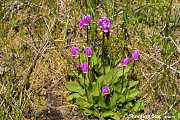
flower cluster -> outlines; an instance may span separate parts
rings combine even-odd
[[[83,72],[83,73],[87,73],[88,69],[88,65],[85,61],[83,64],[77,64],[77,66],[80,66]],[[85,50],[85,54],[89,57],[93,56],[92,55],[92,52],[91,47],[88,46]],[[78,48],[74,46],[71,48],[71,52],[72,56],[76,56],[78,53]]]
[[[132,56],[134,60],[138,60],[139,52],[139,50],[135,50],[131,52]],[[126,66],[128,65],[130,58],[128,57],[124,58],[122,58],[123,65]],[[115,68],[115,69],[119,69],[120,67],[118,64]]]
[[[80,19],[80,27],[82,27],[82,28],[87,25],[88,25],[92,18],[92,16],[88,15],[86,17],[85,15],[81,21]]]

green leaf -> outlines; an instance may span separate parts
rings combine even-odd
[[[117,71],[115,72],[115,76],[120,77],[123,75],[123,69],[121,68],[118,69],[114,71]],[[131,66],[127,66],[124,68],[124,73],[125,75],[130,72]]]
[[[99,115],[97,110],[95,110],[85,109],[84,111],[85,115],[89,115],[93,114],[95,116],[99,118]]]
[[[124,95],[120,95],[118,101],[118,102],[122,103],[122,104],[126,102],[126,99]]]
[[[112,69],[104,75],[103,74],[101,80],[100,78],[101,82],[101,86],[103,82],[103,85],[107,83],[109,80],[110,84],[114,82],[114,81],[118,81],[116,79],[119,77],[115,77],[115,71],[116,70]]]
[[[96,96],[94,97],[96,102],[97,102],[98,106],[102,107],[103,108],[107,108],[105,101],[104,96]]]
[[[69,101],[70,101],[74,99],[75,98],[83,97],[81,96],[77,93],[73,93],[71,94],[67,97],[68,102]]]
[[[138,100],[135,105],[134,108],[133,108],[135,112],[138,112],[144,109],[144,105],[142,100]]]
[[[113,108],[114,108],[119,98],[119,97],[118,93],[114,92],[113,96],[110,97],[110,107]]]
[[[101,115],[101,119],[102,117],[103,119],[107,117],[110,117],[116,120],[120,120],[120,115],[117,113],[110,111],[106,111]]]
[[[76,102],[79,106],[80,104],[80,107],[84,109],[84,108],[88,108],[88,109],[93,105],[89,103],[86,101],[86,99],[80,97],[76,99]]]
[[[97,82],[93,82],[92,84],[92,88],[89,90],[88,91],[90,96],[99,96],[100,94],[100,92],[98,88],[98,83]]]
[[[134,89],[129,90],[127,93],[126,99],[129,101],[135,99],[136,96],[140,93],[139,90],[138,90],[134,88]]]
[[[104,113],[100,116],[104,118],[106,117],[110,117],[114,116],[114,113],[111,111],[105,111],[107,112],[102,112]]]
[[[111,65],[107,65],[106,67],[105,65],[105,72],[107,73],[111,71],[110,66]],[[103,74],[104,74],[104,69],[103,65],[102,65],[99,72]]]
[[[85,93],[83,88],[81,87],[79,83],[75,82],[66,82],[66,88],[72,92],[77,92],[81,94],[82,95]]]
[[[131,81],[130,80],[128,89],[130,89],[139,83],[139,81]]]

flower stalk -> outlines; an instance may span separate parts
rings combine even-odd
[[[124,67],[126,66],[123,66],[123,70],[122,83],[122,88],[123,90],[124,79],[125,75],[124,77]]]
[[[88,38],[88,24],[86,28],[87,28],[87,47],[88,45],[89,39]]]
[[[103,31],[103,35],[102,46],[102,60],[103,64],[104,74],[105,76],[105,68],[104,55],[104,33]]]
[[[88,100],[87,92],[86,83],[86,81],[85,83],[86,79],[86,73],[84,73],[84,82],[85,94]]]

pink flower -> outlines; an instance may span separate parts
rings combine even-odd
[[[132,54],[133,59],[134,57],[134,60],[138,60],[139,52],[139,50],[135,50],[131,52]]]
[[[129,62],[129,57],[125,57],[127,58],[122,58],[122,63],[123,61],[124,66],[127,66]]]
[[[83,73],[87,73],[88,69],[88,65],[85,61],[82,65],[81,63],[81,68],[83,72]]]
[[[105,17],[104,18],[100,18],[98,22],[99,26],[102,28],[104,32],[108,32],[110,29],[110,28],[112,21],[109,19]]]
[[[78,51],[78,48],[73,46],[71,49],[71,53],[73,57],[74,56],[77,55]]]
[[[89,58],[90,57],[92,56],[92,52],[91,47],[87,47],[85,50],[85,52]]]
[[[108,94],[109,90],[109,87],[107,86],[105,86],[101,89],[103,89],[103,92],[105,95]]]
[[[92,18],[92,16],[88,15],[86,17],[85,15],[81,21],[80,19],[80,27],[85,27],[83,26],[88,25]]]

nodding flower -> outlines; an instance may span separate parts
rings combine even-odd
[[[88,69],[88,65],[85,61],[82,65],[81,63],[81,68],[83,72],[83,73],[87,73]]]
[[[99,26],[102,28],[104,32],[108,32],[110,29],[110,28],[112,21],[109,19],[105,17],[104,18],[100,18],[98,22]]]
[[[88,25],[92,18],[92,16],[88,15],[86,17],[85,15],[81,21],[80,19],[80,27],[84,27],[84,26]]]
[[[128,65],[129,61],[129,57],[125,57],[127,58],[122,58],[123,65],[126,66]]]
[[[109,92],[109,87],[107,86],[105,86],[101,89],[103,89],[103,92],[106,96]]]
[[[105,34],[107,37],[109,41],[110,32],[111,33],[115,34],[116,32],[112,30],[115,28],[116,28],[116,26],[110,27],[112,22],[110,19],[103,17],[105,18],[100,18],[98,22],[98,23],[100,27],[101,29],[102,27],[102,29],[105,33]],[[99,39],[102,39],[102,33],[99,34]]]
[[[134,60],[138,60],[139,52],[139,50],[135,50],[131,52],[132,56],[134,59]]]
[[[91,47],[87,47],[85,50],[85,52],[89,58],[90,57],[92,56],[92,52]]]
[[[71,49],[71,52],[72,56],[76,56],[78,53],[78,48],[73,46]]]

